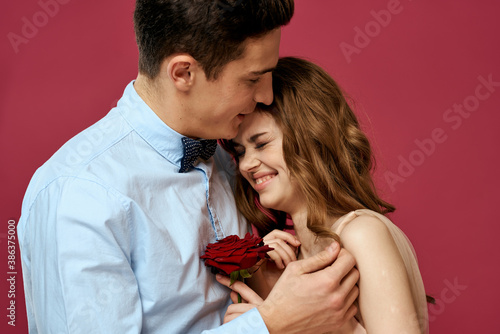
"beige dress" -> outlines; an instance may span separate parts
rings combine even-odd
[[[332,226],[332,230],[341,237],[342,231],[347,224],[359,216],[364,215],[368,215],[377,218],[385,224],[390,232],[396,244],[405,265],[410,285],[416,312],[414,319],[415,323],[418,323],[422,333],[428,333],[428,314],[426,296],[423,283],[418,266],[416,255],[413,247],[411,243],[404,233],[385,216],[370,210],[364,209],[350,212],[337,220]],[[356,318],[350,325],[349,332],[360,334],[366,333],[363,323],[362,315],[358,312]],[[323,250],[325,245],[320,242],[313,249],[314,254]]]
[[[419,270],[415,252],[411,243],[404,233],[385,216],[370,210],[363,209],[351,212],[339,218],[332,226],[332,230],[341,237],[342,231],[349,222],[362,215],[367,215],[375,217],[381,221],[386,225],[392,236],[404,262],[410,285],[412,295],[416,312],[413,320],[416,326],[420,327],[421,333],[428,334],[428,316],[426,296],[422,279]],[[276,268],[272,262],[264,262],[260,269],[253,273],[259,285],[252,285],[250,280],[249,284],[261,297],[265,299],[280,276],[283,271]],[[355,318],[344,326],[337,333],[366,334],[362,316],[359,311]],[[317,240],[315,244],[310,248],[310,254],[314,255],[325,249],[325,248],[332,240],[323,238]],[[265,276],[262,275],[266,272]]]

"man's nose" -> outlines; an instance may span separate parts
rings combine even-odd
[[[255,93],[255,101],[258,103],[262,103],[266,105],[270,105],[273,101],[272,77],[272,72],[267,72],[269,73],[264,74]]]

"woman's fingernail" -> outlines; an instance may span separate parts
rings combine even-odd
[[[337,250],[338,246],[338,243],[337,242],[333,242],[330,246],[327,247],[327,250],[332,253],[333,253]]]

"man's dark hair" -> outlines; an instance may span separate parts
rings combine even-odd
[[[137,0],[134,16],[134,23],[137,42],[139,50],[139,71],[151,78],[155,78],[159,72],[162,61],[167,57],[176,53],[186,53],[191,55],[202,67],[208,79],[216,79],[218,75],[226,64],[239,58],[244,52],[243,42],[248,38],[257,38],[281,26],[285,25],[291,20],[294,10],[294,0]]]

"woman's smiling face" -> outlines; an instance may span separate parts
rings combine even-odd
[[[299,195],[298,187],[291,177],[283,156],[283,133],[272,117],[267,113],[259,111],[255,111],[245,117],[244,121],[241,123],[238,134],[233,140],[234,146],[238,160],[240,173],[249,183],[259,195],[260,202],[265,207],[290,213],[297,210],[304,202]]]

